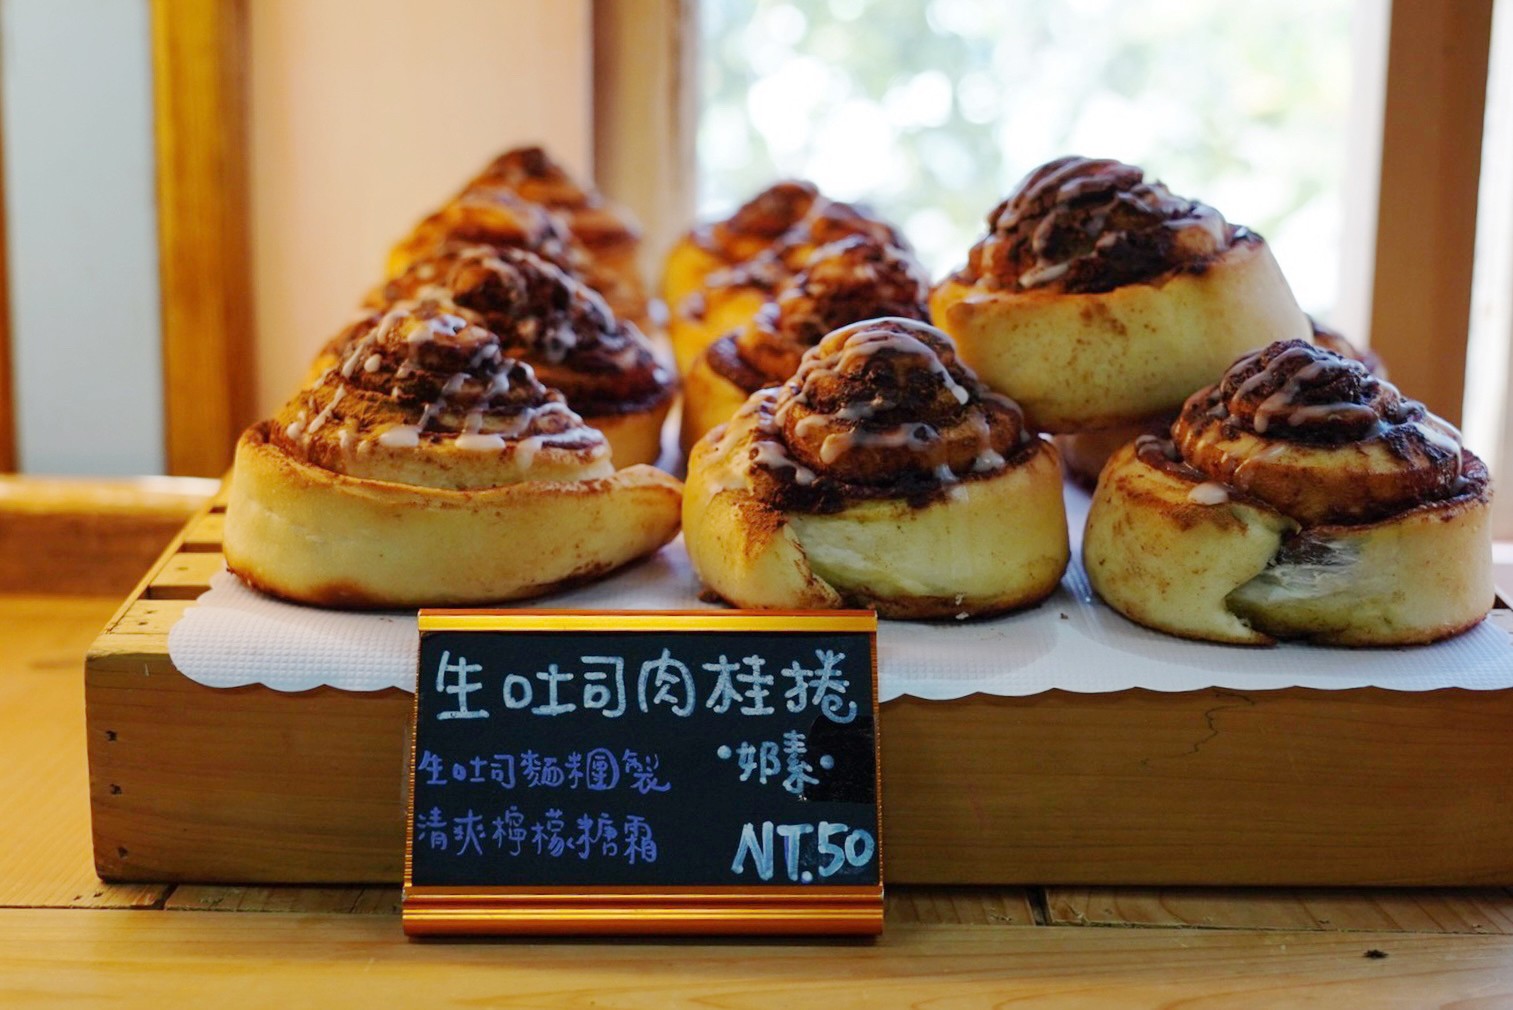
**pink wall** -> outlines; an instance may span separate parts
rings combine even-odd
[[[347,320],[361,295],[379,280],[388,247],[499,150],[524,142],[544,142],[572,171],[587,172],[591,150],[591,17],[588,0],[511,0],[507,3],[449,0],[263,0],[251,5],[252,95],[251,159],[253,249],[257,320],[256,379],[258,404],[269,413],[293,391],[318,347]]]

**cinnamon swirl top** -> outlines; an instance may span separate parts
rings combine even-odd
[[[782,180],[758,193],[735,211],[729,218],[696,228],[691,236],[694,242],[728,262],[740,262],[760,252],[798,224],[822,198],[813,184],[803,180]]]
[[[386,284],[375,297],[382,306],[405,300],[434,298],[453,303],[460,315],[495,335],[503,354],[530,364],[541,382],[564,393],[575,411],[592,416],[638,411],[669,398],[674,390],[671,377],[656,360],[651,344],[634,324],[616,318],[601,295],[553,264],[522,250],[452,243]]]
[[[811,183],[787,181],[775,184],[741,207],[731,218],[695,229],[690,239],[726,264],[704,278],[704,297],[719,297],[724,290],[749,289],[772,295],[782,283],[802,268],[816,248],[857,234],[908,252],[911,246],[899,231],[864,208],[824,198]],[[691,316],[699,316],[704,298],[696,295],[682,311]]]
[[[468,189],[425,219],[397,247],[395,257],[397,268],[394,273],[454,242],[527,250],[566,270],[581,274],[585,264],[583,251],[577,247],[571,234],[545,208],[522,199],[507,189]]]
[[[835,329],[856,321],[888,316],[927,321],[929,280],[922,267],[906,252],[867,235],[855,235],[815,249],[802,270],[780,286],[775,298],[763,305],[750,325],[718,341],[710,350],[710,365],[715,371],[748,391],[785,379],[796,371],[803,353]]]
[[[270,433],[270,442],[325,469],[352,476],[437,487],[465,488],[497,485],[523,479],[579,479],[612,473],[606,440],[569,408],[562,394],[539,383],[530,365],[507,354],[498,335],[468,319],[457,305],[436,296],[365,314],[329,345],[331,365],[278,413]]]
[[[1072,293],[1104,292],[1126,284],[1149,282],[1174,271],[1202,272],[1210,260],[1238,241],[1260,241],[1244,229],[1230,226],[1213,207],[1174,195],[1160,182],[1145,180],[1142,169],[1113,160],[1068,156],[1049,162],[1030,173],[988,216],[989,233],[970,252],[967,266],[956,276],[962,281],[1005,290],[1044,289]]]
[[[1305,524],[1369,522],[1428,500],[1440,500],[1467,493],[1473,457],[1463,451],[1457,431],[1386,381],[1373,376],[1364,364],[1299,340],[1274,343],[1235,362],[1218,383],[1190,396],[1171,432],[1179,461],[1210,481],[1219,482],[1266,503]],[[1154,449],[1142,445],[1142,459]]]
[[[627,211],[606,201],[598,191],[581,185],[540,146],[529,146],[509,150],[498,156],[469,184],[469,189],[501,187],[519,195],[522,199],[558,211],[573,234],[592,250],[639,240],[641,230]]]
[[[1022,414],[1013,402],[986,389],[958,358],[947,335],[915,319],[895,317],[862,321],[832,332],[806,353],[796,374],[783,386],[754,393],[731,426],[749,435],[732,439],[737,464],[755,492],[782,510],[836,512],[856,499],[900,497],[920,505],[948,492],[957,483],[993,475],[1029,456],[1041,443],[1025,428]]]

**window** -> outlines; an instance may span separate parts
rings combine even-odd
[[[1142,166],[1183,195],[1199,198],[1267,237],[1305,309],[1329,318],[1339,299],[1352,93],[1352,28],[1358,0],[1279,0],[1264,4],[1195,0],[1133,4],[1115,1],[981,0],[703,0],[701,29],[703,98],[698,131],[700,214],[721,213],[780,175],[807,177],[836,198],[869,202],[901,225],[937,276],[957,265],[984,228],[983,218],[1021,176],[1045,160],[1067,153],[1114,157]]]

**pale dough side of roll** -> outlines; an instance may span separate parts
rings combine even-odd
[[[386,608],[477,605],[526,598],[598,576],[658,549],[677,533],[682,484],[652,467],[636,466],[599,479],[564,482],[529,481],[471,490],[437,489],[355,478],[311,466],[268,443],[256,426],[239,441],[223,539],[228,566],[248,583],[279,596],[322,606]]]
[[[1293,338],[1312,341],[1312,328],[1264,242],[1232,244],[1200,273],[1179,272],[1150,283],[1129,284],[1101,293],[1065,293],[1047,289],[994,292],[948,279],[931,294],[932,321],[955,339],[961,357],[988,385],[1020,402],[1032,424],[1041,430],[1063,433],[1132,424],[1180,406],[1189,394],[1215,380],[1240,355],[1275,341]]]

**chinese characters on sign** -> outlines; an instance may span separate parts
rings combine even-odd
[[[875,730],[871,638],[863,633],[670,633],[525,631],[493,634],[435,631],[423,637],[413,786],[412,861],[415,884],[878,884]]]

